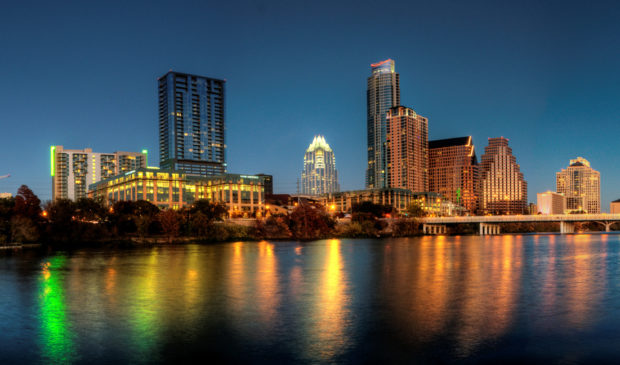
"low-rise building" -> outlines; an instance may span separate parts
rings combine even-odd
[[[545,215],[552,214],[564,214],[566,210],[566,199],[564,195],[556,192],[548,191],[541,193],[537,193],[537,202],[538,212]]]
[[[2,193],[0,193],[0,199],[9,198],[13,197],[12,196],[12,193],[6,192]]]
[[[616,200],[611,202],[610,205],[610,213],[613,214],[620,214],[620,199],[618,199]]]
[[[208,176],[189,175],[180,170],[163,170],[150,167],[137,169],[90,185],[89,190],[89,196],[93,198],[101,198],[107,206],[117,201],[129,201],[146,200],[164,209],[177,209],[189,206],[199,199],[206,199],[210,201],[225,204],[228,208],[230,217],[248,217],[265,214],[265,199],[263,178],[253,175],[228,174]]]
[[[331,193],[322,195],[318,198],[320,203],[324,206],[329,208],[329,210],[335,212],[352,213],[352,205],[368,201],[375,204],[390,205],[396,209],[399,213],[406,211],[409,206],[414,202],[414,194],[409,189],[391,188],[378,188],[372,189],[349,191]]]

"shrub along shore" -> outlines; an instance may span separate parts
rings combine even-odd
[[[421,235],[420,225],[416,217],[421,215],[421,208],[413,205],[408,211],[408,217],[399,216],[391,207],[365,202],[354,206],[351,217],[344,219],[328,214],[323,207],[307,204],[300,204],[288,215],[274,215],[245,224],[234,224],[235,220],[223,220],[227,215],[227,207],[204,200],[197,201],[190,207],[177,210],[162,210],[147,201],[120,201],[106,208],[101,201],[85,198],[75,201],[60,199],[47,203],[41,209],[41,201],[27,186],[21,185],[15,198],[0,199],[0,245],[4,246],[19,243],[40,243],[51,246],[85,246],[89,245],[183,243],[195,242],[199,243],[247,240],[310,240],[328,238],[354,238],[405,237]],[[558,232],[560,227],[555,223],[501,224],[501,233]],[[448,234],[478,234],[477,224],[449,227]],[[577,230],[586,231],[598,231],[600,226],[583,224]]]

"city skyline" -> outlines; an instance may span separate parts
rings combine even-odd
[[[156,78],[169,69],[226,79],[228,166],[229,172],[258,171],[273,174],[276,192],[294,192],[298,169],[293,146],[305,143],[306,135],[329,134],[331,145],[339,151],[341,190],[359,189],[364,187],[365,151],[364,81],[370,63],[392,57],[398,64],[403,92],[401,104],[410,105],[431,121],[430,140],[471,134],[481,150],[487,138],[502,135],[509,138],[529,186],[528,201],[535,201],[535,193],[554,189],[556,172],[573,156],[585,156],[601,173],[601,201],[604,212],[620,194],[614,187],[619,184],[620,172],[614,165],[613,135],[618,131],[615,80],[620,77],[613,66],[619,59],[609,27],[617,27],[608,15],[618,10],[600,3],[584,9],[568,5],[563,13],[555,16],[551,5],[535,5],[539,11],[532,15],[525,5],[512,5],[505,9],[495,8],[495,17],[483,21],[473,13],[470,21],[459,20],[443,34],[437,24],[459,13],[476,12],[463,8],[449,9],[444,17],[431,16],[420,25],[430,25],[427,37],[398,26],[388,32],[356,21],[371,13],[370,6],[360,6],[346,23],[372,40],[393,37],[374,49],[365,49],[358,40],[342,51],[335,44],[358,35],[343,33],[344,29],[330,24],[316,36],[295,32],[288,36],[279,32],[298,21],[307,22],[304,12],[310,12],[318,25],[327,23],[331,15],[320,13],[320,3],[302,9],[296,7],[248,6],[231,25],[231,29],[258,14],[248,27],[279,20],[250,40],[263,39],[258,49],[247,43],[241,44],[248,54],[246,61],[236,62],[223,51],[238,44],[247,34],[232,33],[221,40],[195,37],[171,46],[173,51],[187,47],[191,39],[213,47],[224,47],[222,52],[206,57],[168,56],[159,52],[160,39],[132,47],[146,37],[168,7],[154,6],[155,21],[138,16],[134,25],[132,14],[140,14],[137,6],[128,4],[118,26],[130,37],[125,42],[113,28],[85,23],[109,12],[108,7],[67,8],[60,18],[67,28],[50,30],[48,35],[32,34],[18,21],[26,19],[26,8],[12,3],[2,17],[2,41],[10,56],[0,62],[6,77],[0,89],[4,133],[13,137],[3,143],[0,173],[13,175],[0,181],[0,191],[15,192],[20,184],[28,184],[44,201],[51,198],[49,179],[49,145],[59,145],[103,151],[158,151],[157,133],[151,129],[157,121]],[[563,58],[576,46],[562,43],[566,33],[577,35],[577,45],[585,48],[577,57]],[[330,32],[337,34],[338,42],[325,45],[332,53],[317,53],[320,38]],[[32,21],[53,24],[44,3],[34,12]],[[218,24],[232,19],[232,8],[218,4],[211,13],[224,16]],[[301,54],[287,55],[282,43],[301,36],[296,48]],[[171,24],[182,24],[182,30],[191,29],[178,12],[170,11]],[[415,41],[423,55],[401,49],[398,44]],[[487,34],[471,51],[462,52],[476,34]],[[421,14],[438,14],[436,6],[427,4],[419,8]],[[445,62],[445,55],[460,55],[460,62]],[[530,23],[526,30],[515,27],[524,17]],[[176,33],[155,32],[166,40],[174,39]],[[36,84],[39,92],[32,97],[27,86]],[[299,77],[273,80],[278,73]],[[587,20],[573,29],[579,16]],[[547,29],[549,19],[558,30]],[[462,35],[455,34],[459,26],[465,27]],[[43,63],[38,53],[48,54]],[[80,53],[79,63],[70,58]],[[13,153],[20,147],[27,147],[19,154]],[[294,120],[292,111],[302,111]],[[154,56],[158,61],[143,62]],[[49,85],[59,88],[54,94]],[[131,57],[117,57],[125,52]],[[85,10],[84,18],[76,16]],[[290,151],[290,159],[282,151]]]

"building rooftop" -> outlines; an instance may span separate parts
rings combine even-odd
[[[326,151],[332,151],[329,145],[323,136],[319,135],[320,136],[315,136],[312,142],[309,146],[306,152],[312,152],[316,150],[317,149],[322,149]]]
[[[466,145],[470,145],[471,143],[471,136],[467,136],[463,137],[459,137],[446,139],[436,140],[429,141],[429,148],[439,148],[457,146]]]

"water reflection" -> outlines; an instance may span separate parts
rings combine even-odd
[[[69,318],[68,318],[63,285],[65,280],[64,273],[66,257],[59,255],[43,263],[41,273],[39,296],[39,302],[40,336],[42,351],[42,355],[46,363],[69,363],[75,360],[76,356],[74,342],[74,336]]]
[[[161,247],[109,253],[87,251],[54,255],[44,260],[24,258],[24,268],[33,260],[33,270],[13,270],[1,265],[2,275],[27,288],[28,279],[20,281],[20,276],[32,275],[32,314],[38,321],[31,333],[19,334],[19,338],[33,338],[32,348],[40,348],[39,358],[29,362],[64,363],[95,357],[98,362],[164,362],[179,351],[218,353],[223,362],[249,362],[266,358],[275,362],[333,363],[355,359],[364,361],[369,353],[402,353],[407,360],[423,353],[422,360],[475,360],[492,350],[514,354],[524,338],[545,351],[556,345],[554,358],[577,362],[589,359],[574,345],[588,342],[620,325],[612,309],[620,306],[619,281],[620,236],[567,235],[502,236],[460,237],[444,236],[386,240],[330,240],[304,243],[282,242],[239,242],[218,245]],[[32,328],[27,314],[11,320],[27,322],[9,328]]]

